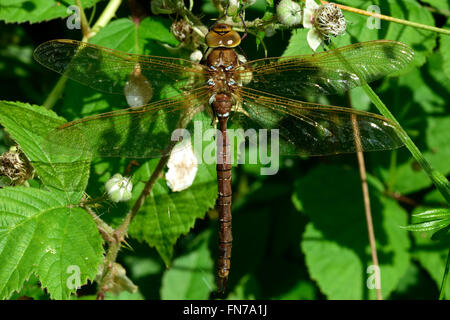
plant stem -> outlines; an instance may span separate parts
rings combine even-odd
[[[435,185],[439,191],[444,197],[449,204],[450,202],[450,183],[444,175],[438,171],[432,168],[432,167],[411,139],[392,114],[384,104],[378,96],[369,85],[365,84],[362,87],[371,100],[375,105],[382,115],[394,122],[397,126],[399,136],[402,141],[415,159],[421,166]]]
[[[379,97],[367,83],[363,83],[361,86],[382,115],[393,122],[396,126],[396,130],[399,137],[422,168],[427,174],[438,190],[443,196],[450,205],[450,184],[446,177],[441,173],[433,168],[428,162],[409,136],[392,114],[384,104]],[[358,70],[352,67],[345,58],[341,56],[342,61],[357,77],[363,81],[364,77],[359,74]],[[337,48],[330,42],[329,47],[333,49]]]
[[[88,34],[83,35],[82,41],[87,41],[93,36],[111,20],[114,16],[117,10],[120,5],[122,0],[110,0],[110,1]],[[47,109],[51,109],[61,97],[65,87],[67,80],[66,76],[62,75],[58,80],[56,84],[47,98],[42,105]]]
[[[358,125],[356,121],[356,116],[352,116],[352,122],[356,148],[357,152],[356,152],[363,196],[363,200],[367,227],[370,247],[371,248],[372,264],[375,268],[375,274],[376,292],[377,300],[382,300],[381,283],[381,279],[380,270],[377,253],[376,246],[375,234],[373,224],[370,200],[367,178],[366,170],[363,152],[361,146],[361,142],[359,129]],[[352,107],[352,103],[350,93],[346,92],[347,98],[350,107]]]
[[[106,26],[114,16],[115,16],[116,12],[121,4],[122,0],[110,0],[108,4],[105,8],[100,16],[94,25],[91,29],[91,33],[89,36],[89,38],[93,36],[99,32],[99,30]],[[81,41],[85,41],[84,39]]]
[[[80,0],[76,0],[76,4],[79,8],[80,12],[81,24],[82,32],[84,37],[88,37],[91,31],[84,11]]]
[[[103,300],[107,290],[108,290],[108,284],[110,281],[111,272],[115,261],[116,261],[118,253],[121,247],[121,244],[125,236],[132,221],[144,203],[146,198],[150,193],[154,185],[160,176],[170,157],[170,151],[166,155],[161,158],[149,179],[146,183],[142,192],[132,208],[127,214],[120,226],[115,230],[113,239],[115,240],[110,243],[103,265],[103,271],[100,279],[98,282],[98,287],[97,300]],[[172,149],[176,142],[172,142],[169,146],[168,150]]]
[[[433,13],[435,13],[443,15],[447,17],[449,17],[450,15],[450,11],[442,9],[440,9],[428,6],[424,6],[425,9]]]
[[[129,212],[120,226],[116,229],[115,233],[117,238],[123,238],[126,234],[128,230],[130,224],[145,201],[145,199],[150,193],[154,185],[160,176],[163,170],[169,159],[169,155],[165,155],[159,160],[158,164],[153,173],[145,185],[145,186],[139,197],[132,208]],[[174,145],[173,146],[169,148],[172,149]]]
[[[369,16],[396,23],[409,26],[411,27],[418,28],[443,34],[450,35],[450,30],[435,27],[422,24],[401,19],[377,13],[370,12],[363,10],[335,3],[336,6],[343,10],[355,13],[362,15]],[[330,2],[325,1],[321,1],[324,5]]]
[[[61,97],[65,87],[68,78],[66,76],[62,75],[58,80],[57,82],[50,93],[47,97],[43,104],[44,108],[51,109]]]
[[[444,300],[445,296],[446,288],[446,284],[450,267],[450,248],[448,254],[446,264],[442,281],[441,285],[440,290],[439,300]]]

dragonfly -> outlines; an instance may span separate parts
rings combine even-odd
[[[248,61],[236,52],[241,40],[239,33],[226,23],[218,23],[211,27],[205,38],[208,48],[203,61],[198,62],[177,58],[127,53],[79,41],[62,39],[45,42],[35,49],[34,58],[44,66],[84,85],[106,93],[126,95],[130,90],[130,81],[144,97],[146,92],[150,102],[138,99],[137,106],[91,116],[63,124],[50,133],[47,139],[53,147],[53,151],[74,154],[87,153],[92,156],[111,157],[146,158],[167,156],[173,148],[172,134],[176,129],[189,127],[196,114],[201,113],[211,117],[213,125],[218,127],[222,137],[217,139],[217,174],[218,194],[216,205],[219,216],[219,244],[217,268],[217,286],[219,293],[224,291],[228,280],[231,263],[232,235],[232,180],[229,142],[227,132],[228,120],[244,129],[251,128],[277,129],[284,144],[288,146],[286,154],[318,156],[365,151],[374,151],[395,149],[404,145],[397,134],[397,124],[379,115],[343,107],[329,106],[297,100],[304,96],[339,94],[378,79],[404,68],[413,60],[414,52],[409,46],[400,42],[385,40],[378,40],[354,44],[315,54],[284,57],[272,57]]]

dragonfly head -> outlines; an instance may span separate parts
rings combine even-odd
[[[224,23],[220,23],[214,25],[209,31],[206,36],[205,40],[208,47],[213,48],[223,47],[226,48],[233,48],[239,45],[241,41],[241,37],[237,32],[232,29],[230,25]]]

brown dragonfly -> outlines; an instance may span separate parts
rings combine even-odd
[[[198,113],[205,113],[212,118],[222,134],[221,139],[217,139],[217,169],[218,191],[217,207],[220,221],[219,233],[218,290],[223,292],[229,275],[232,243],[231,224],[231,209],[232,199],[230,154],[227,127],[229,119],[243,128],[256,128],[277,129],[287,148],[285,154],[321,155],[393,149],[403,145],[396,132],[396,124],[379,115],[340,107],[328,106],[295,100],[299,96],[308,96],[314,94],[337,94],[380,78],[405,67],[413,58],[413,50],[403,43],[385,40],[359,43],[316,54],[285,57],[265,58],[247,62],[234,51],[241,41],[240,35],[227,24],[219,23],[212,27],[206,37],[206,43],[209,48],[205,61],[201,63],[176,58],[131,54],[72,40],[52,40],[41,45],[34,51],[34,58],[44,66],[92,88],[108,93],[125,94],[133,76],[136,84],[143,91],[151,91],[155,101],[144,105],[92,116],[64,124],[51,133],[48,138],[55,152],[78,154],[85,153],[96,156],[141,158],[166,156],[172,149],[171,133],[178,128],[189,128],[189,122]]]

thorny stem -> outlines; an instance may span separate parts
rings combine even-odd
[[[122,1],[123,0],[110,0],[110,1],[92,28],[91,28],[89,33],[83,36],[82,41],[88,41],[92,37],[111,20],[114,16]],[[50,109],[54,106],[61,96],[64,90],[67,81],[67,77],[63,75],[59,79],[49,95],[42,105],[46,108]]]
[[[382,300],[381,283],[381,278],[376,246],[376,243],[372,216],[370,200],[367,178],[364,156],[362,150],[359,130],[358,125],[354,116],[352,116],[352,121],[355,138],[356,152],[357,157],[362,189],[366,221],[368,232],[369,242],[371,250],[372,261],[372,265],[375,266],[375,276],[376,290],[377,300]],[[350,107],[352,107],[352,103],[350,93],[348,92],[346,93],[348,101]]]
[[[127,214],[120,226],[114,231],[109,230],[113,236],[108,248],[106,256],[103,265],[103,271],[98,284],[97,300],[103,300],[107,291],[113,265],[116,260],[119,251],[121,247],[121,244],[127,232],[131,222],[145,201],[145,199],[150,193],[154,185],[160,176],[169,159],[170,151],[168,155],[162,157],[149,179],[146,183],[143,190],[131,210]],[[171,150],[176,143],[172,143],[169,147],[169,150]]]
[[[171,140],[165,152],[163,157],[161,157],[157,165],[149,179],[146,183],[142,192],[129,212],[128,212],[120,226],[113,232],[114,241],[110,243],[107,254],[104,261],[102,274],[100,279],[98,282],[98,290],[97,299],[103,299],[108,289],[108,285],[110,281],[111,272],[113,267],[122,243],[128,231],[130,224],[144,203],[146,198],[150,193],[154,185],[161,175],[170,157],[172,151],[178,141]],[[181,116],[178,128],[185,128],[186,126],[191,120],[195,112],[191,112],[190,116],[186,113]]]
[[[334,3],[338,7],[343,10],[355,13],[362,15],[369,16],[396,23],[409,26],[411,27],[418,28],[443,34],[450,35],[450,30],[448,30],[432,26],[430,26],[393,17],[363,10],[343,5]],[[326,1],[320,1],[324,4],[331,3]]]
[[[91,31],[85,13],[81,4],[80,0],[76,0],[76,4],[79,8],[80,12],[81,25],[83,36],[84,37],[89,37],[89,35]]]
[[[111,227],[100,218],[89,206],[85,206],[86,211],[90,214],[97,226],[97,227],[101,234],[103,239],[109,243],[111,243],[115,240],[112,236],[114,229]]]

